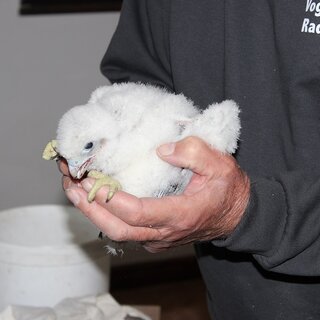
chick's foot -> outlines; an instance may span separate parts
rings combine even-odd
[[[55,140],[51,140],[46,146],[43,152],[43,156],[42,154],[43,159],[48,160],[53,160],[57,159],[59,155],[56,149],[57,147],[57,141]]]
[[[88,195],[88,201],[91,202],[93,201],[96,195],[96,194],[101,187],[106,186],[110,189],[109,190],[106,201],[110,201],[116,192],[121,190],[121,184],[116,180],[109,176],[104,174],[101,172],[94,170],[93,170],[88,173],[88,177],[90,177],[96,179],[95,183],[94,184]]]

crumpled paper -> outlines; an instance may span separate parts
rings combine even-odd
[[[42,307],[16,306],[8,306],[0,315],[0,320],[150,320],[152,319],[132,307],[119,305],[110,294],[105,294],[98,296],[93,296],[78,298],[71,298],[65,299],[59,303],[54,308]]]

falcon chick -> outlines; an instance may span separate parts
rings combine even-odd
[[[156,153],[156,148],[164,143],[177,141],[188,136],[198,136],[215,148],[225,153],[233,153],[236,149],[240,131],[239,109],[235,102],[227,100],[219,104],[211,104],[203,111],[196,108],[192,101],[181,94],[174,94],[160,88],[149,85],[130,83],[123,83],[98,88],[92,94],[87,104],[74,107],[65,113],[59,123],[57,131],[57,138],[48,144],[42,156],[46,159],[52,159],[59,155],[67,160],[70,173],[74,178],[79,179],[87,172],[89,176],[96,178],[96,182],[88,197],[89,202],[93,200],[96,193],[102,185],[107,185],[109,189],[108,200],[110,200],[115,192],[121,189],[138,197],[160,197],[171,194],[178,194],[182,192],[188,183],[192,175],[190,170],[172,166],[159,158]]]

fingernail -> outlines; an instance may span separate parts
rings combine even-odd
[[[157,148],[159,154],[163,156],[168,156],[172,154],[174,152],[175,148],[175,143],[167,143],[169,144],[164,144],[159,147],[158,146],[158,150]]]
[[[91,191],[92,187],[93,187],[93,183],[89,180],[91,179],[86,179],[81,182],[83,189],[87,192]]]
[[[79,204],[80,200],[80,198],[78,194],[75,190],[71,189],[67,189],[66,192],[66,194],[69,200],[76,206]]]

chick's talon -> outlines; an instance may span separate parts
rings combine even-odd
[[[95,198],[96,194],[101,187],[106,186],[110,189],[109,190],[106,201],[110,201],[116,192],[121,190],[121,184],[116,180],[109,176],[102,173],[98,171],[93,170],[88,173],[88,177],[90,177],[96,179],[96,180],[93,186],[88,195],[88,202],[92,202]]]
[[[53,160],[57,159],[59,155],[57,151],[57,140],[51,140],[46,146],[44,150],[42,155],[43,159],[48,160]]]

